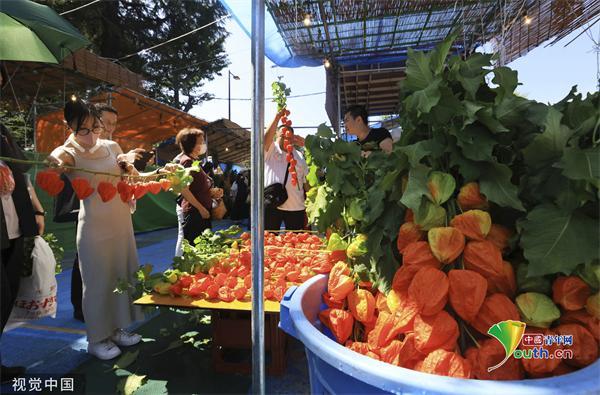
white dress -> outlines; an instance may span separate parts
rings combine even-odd
[[[110,337],[116,328],[127,328],[132,322],[143,318],[140,308],[132,304],[133,300],[129,293],[118,294],[114,292],[120,279],[132,282],[133,276],[139,265],[130,209],[129,205],[121,200],[118,193],[113,199],[104,203],[96,190],[92,195],[82,201],[78,219],[77,236],[76,240],[83,285],[83,295],[82,306],[85,319],[88,342],[98,342]],[[76,167],[105,172],[120,174],[117,159],[116,143],[105,140],[100,140],[101,147],[92,154],[81,151],[68,142],[62,148],[74,158]],[[107,181],[116,186],[119,178],[76,171],[68,173],[69,178],[82,177],[88,180],[91,186],[95,189],[100,181]]]

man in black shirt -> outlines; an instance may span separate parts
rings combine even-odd
[[[344,125],[349,134],[356,136],[363,151],[371,151],[373,146],[382,150],[389,154],[392,150],[392,145],[393,141],[391,135],[387,129],[383,128],[369,128],[368,123],[368,114],[364,106],[355,105],[348,108],[344,114]]]

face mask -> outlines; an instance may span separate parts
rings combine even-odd
[[[204,155],[207,151],[207,144],[205,143],[203,143],[200,148],[200,152],[199,155]]]
[[[87,149],[88,153],[94,153],[97,149],[101,147],[100,141],[99,137],[94,136],[93,139],[93,146]],[[74,137],[71,141],[81,152],[85,151],[86,149],[79,144]]]

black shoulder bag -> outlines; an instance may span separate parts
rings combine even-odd
[[[265,209],[275,209],[283,204],[288,199],[288,195],[285,186],[287,182],[289,171],[290,164],[288,162],[285,175],[283,184],[279,183],[275,183],[268,186],[264,188],[264,205]]]

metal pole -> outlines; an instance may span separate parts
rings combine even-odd
[[[338,116],[337,123],[337,137],[340,138],[341,136],[341,124],[342,120],[341,107],[340,96],[341,98],[340,89],[340,79],[341,75],[338,70],[337,72],[336,70],[336,76],[337,98],[337,118]]]
[[[231,73],[228,69],[228,119],[231,120]]]
[[[264,258],[264,231],[263,204],[264,152],[263,148],[264,130],[264,33],[265,5],[264,0],[252,0],[252,55],[253,77],[253,98],[252,102],[253,116],[252,120],[251,173],[252,194],[251,205],[252,270],[252,357],[253,361],[252,378],[252,390],[254,394],[265,394],[265,355],[263,282],[264,270],[263,266]]]

